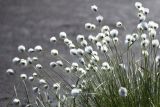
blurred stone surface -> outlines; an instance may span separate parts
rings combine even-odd
[[[0,59],[0,107],[5,107],[9,97],[13,96],[13,83],[15,83],[19,80],[7,76],[5,73],[6,69],[14,67],[11,63],[11,59],[15,56],[19,55],[17,51],[17,45],[23,44],[27,47],[33,47],[36,45],[42,45],[45,49],[47,48],[49,49],[53,47],[49,43],[49,38],[53,35],[58,36],[59,31],[64,31],[68,33],[69,37],[74,40],[77,34],[86,34],[84,28],[84,24],[87,22],[94,22],[96,15],[90,11],[90,6],[93,4],[97,4],[100,10],[100,14],[104,16],[104,23],[114,28],[116,21],[122,21],[127,27],[127,31],[125,34],[131,32],[135,27],[138,22],[136,16],[136,10],[134,6],[135,0],[0,0]],[[152,19],[159,23],[160,16],[159,12],[160,0],[141,0],[144,6],[149,8],[150,10],[149,18],[147,19]],[[69,55],[64,44],[60,43],[56,47],[60,48],[64,55]],[[123,37],[125,35],[119,35]],[[18,71],[23,70],[22,68]]]

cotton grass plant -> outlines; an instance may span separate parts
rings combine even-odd
[[[93,22],[98,24],[88,23],[84,24],[85,30],[91,34],[87,37],[82,34],[77,35],[76,41],[70,40],[68,35],[64,32],[59,32],[59,37],[55,36],[51,37],[49,41],[50,41],[54,48],[48,51],[48,52],[39,45],[32,48],[27,48],[22,45],[18,46],[18,51],[23,54],[23,58],[17,57],[13,58],[12,62],[17,66],[24,68],[33,68],[32,74],[22,73],[20,76],[19,82],[21,81],[24,86],[26,96],[26,100],[25,107],[55,107],[53,106],[62,107],[160,107],[160,57],[158,54],[160,46],[159,45],[159,41],[156,36],[159,25],[155,22],[151,20],[147,20],[147,16],[149,13],[149,9],[142,6],[141,2],[136,2],[135,6],[137,10],[137,15],[139,22],[136,27],[135,31],[125,35],[127,36],[123,40],[119,39],[119,29],[123,30],[125,33],[126,27],[120,20],[115,24],[116,28],[112,28],[107,25],[103,25],[103,16],[98,14],[99,8],[95,5],[91,5],[91,10],[95,13],[97,22]],[[67,52],[76,60],[72,62],[68,60],[68,56],[64,57],[58,50],[56,45],[58,41],[63,41],[65,46],[69,47]],[[17,87],[18,86],[14,85],[14,97],[9,101],[8,105],[11,103],[20,107],[22,106],[23,99],[20,99],[17,91]],[[53,60],[47,64],[50,66],[45,67],[39,59],[38,55],[39,56],[43,55],[43,59],[49,59],[50,57],[45,54],[49,52]],[[17,75],[16,70],[8,69],[6,72],[10,75]],[[29,83],[31,87],[29,88],[26,83]],[[33,91],[33,93],[29,93],[29,89]],[[66,75],[68,79],[65,78],[62,74]]]

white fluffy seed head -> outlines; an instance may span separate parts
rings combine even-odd
[[[60,83],[54,83],[53,86],[54,89],[56,90],[60,89]]]
[[[81,46],[86,47],[88,44],[89,43],[85,40],[84,40],[80,42]]]
[[[43,50],[42,47],[43,46],[38,45],[36,46],[35,46],[34,50],[37,52],[41,52]]]
[[[141,24],[141,23],[137,25],[137,29],[140,31],[144,30],[143,29],[142,25]]]
[[[147,35],[145,33],[141,34],[142,41],[143,40],[147,39]]]
[[[69,48],[72,49],[76,48],[76,47],[72,42],[70,45],[69,43]]]
[[[108,52],[108,50],[107,46],[103,46],[101,50],[101,52],[106,53]]]
[[[112,29],[110,32],[110,36],[113,37],[119,36],[118,35],[118,30],[116,29]]]
[[[149,27],[147,22],[142,22],[138,24],[137,27],[137,28],[139,31],[148,30],[148,26]]]
[[[106,41],[106,44],[109,44],[111,42],[111,38],[108,36],[107,35],[104,39],[104,44]]]
[[[95,55],[91,57],[91,62],[93,62],[94,63],[99,61],[99,56]]]
[[[141,42],[141,47],[143,48],[147,48],[149,44],[149,40],[147,39],[143,40]]]
[[[149,9],[148,8],[144,8],[143,14],[148,15],[149,13]]]
[[[68,67],[66,67],[65,70],[65,72],[70,73],[71,71],[72,70]]]
[[[131,39],[131,40],[133,44],[136,40],[136,38],[134,38],[133,35]]]
[[[77,49],[77,53],[79,56],[83,56],[84,54],[84,50],[83,50],[79,48]]]
[[[159,24],[157,23],[154,24],[154,28],[156,31],[159,27]]]
[[[98,56],[98,52],[97,51],[93,51],[92,53],[94,56]]]
[[[142,12],[138,12],[137,15],[138,18],[142,17],[144,14]]]
[[[127,96],[127,89],[124,87],[120,87],[118,91],[120,96],[125,97]]]
[[[25,67],[29,64],[28,63],[26,59],[21,59],[20,62],[21,65]]]
[[[118,37],[115,37],[114,36],[113,41],[115,44],[118,43],[119,40]]]
[[[14,75],[15,73],[13,69],[7,69],[6,72],[8,75]]]
[[[159,27],[158,23],[157,23],[153,21],[149,21],[148,24],[149,28],[151,28],[157,30]]]
[[[58,65],[57,64],[56,62],[50,62],[49,66],[50,64],[50,67],[54,68]]]
[[[19,105],[20,104],[20,100],[18,98],[14,98],[13,101],[14,106],[15,105]]]
[[[81,89],[77,88],[73,88],[71,91],[71,95],[75,97],[76,97],[83,91]]]
[[[100,24],[103,20],[103,16],[100,15],[96,17],[96,19]]]
[[[150,37],[155,38],[157,34],[156,30],[154,29],[150,29],[149,34]]]
[[[109,68],[110,67],[108,62],[103,62],[102,65],[102,67]]]
[[[78,68],[78,63],[74,62],[73,62],[71,66],[71,67],[76,68]]]
[[[36,64],[36,68],[38,69],[42,69],[43,68],[41,64]]]
[[[89,41],[92,42],[93,42],[93,41],[95,37],[93,35],[89,35],[88,38]]]
[[[17,64],[20,62],[20,58],[19,57],[15,57],[12,59],[12,63]]]
[[[144,8],[143,6],[139,8],[138,11],[143,14]]]
[[[146,16],[145,15],[141,15],[139,18],[139,21],[142,22],[146,20]]]
[[[54,49],[51,50],[51,55],[56,56],[58,55],[58,50]]]
[[[56,64],[59,66],[63,66],[63,62],[61,60],[57,60],[59,61],[56,61]]]
[[[97,41],[101,41],[105,36],[105,34],[103,33],[98,33],[96,37]]]
[[[103,33],[107,31],[111,31],[110,30],[109,26],[106,25],[101,28],[101,32]]]
[[[137,33],[133,33],[132,35],[136,40],[139,39],[139,35]]]
[[[109,31],[105,31],[104,33],[106,38],[106,36],[110,36],[110,32]]]
[[[74,84],[70,85],[74,88],[77,86]]]
[[[55,36],[52,36],[50,39],[51,44],[52,43],[55,43],[57,40]]]
[[[159,40],[158,39],[154,39],[153,41],[152,39],[152,46],[155,47],[159,47]]]
[[[26,80],[27,79],[27,75],[25,74],[21,74],[20,77],[21,79]]]
[[[135,2],[135,7],[138,9],[142,7],[142,3],[140,2]]]
[[[77,35],[77,39],[76,37],[77,42],[80,42],[84,40],[84,35],[79,35],[81,34]]]
[[[101,42],[97,42],[96,45],[99,50],[102,46]]]
[[[132,36],[130,35],[127,39],[126,37],[125,43],[129,45],[131,45],[137,40]]]
[[[96,29],[96,25],[95,24],[91,24],[91,30],[95,30]]]
[[[67,38],[65,38],[64,41],[65,44],[68,45],[72,42]]]
[[[34,61],[38,61],[38,57],[32,57],[33,62]]]
[[[160,56],[156,56],[155,60],[157,64],[158,62],[160,65]]]
[[[122,22],[118,21],[116,24],[116,27],[120,27],[119,28],[123,26]]]
[[[82,58],[79,58],[79,62],[83,65],[85,65],[85,61],[84,58],[80,57]]]
[[[92,41],[93,44],[96,44],[98,41],[96,37],[94,37]]]
[[[102,49],[102,45],[101,42],[97,42],[96,45],[98,50],[101,50]]]
[[[33,48],[29,48],[28,51],[28,53],[33,53],[35,50]]]
[[[65,44],[68,45],[72,44],[72,41],[67,38],[65,38],[64,41]]]
[[[40,79],[39,82],[41,84],[47,84],[46,80],[42,79]]]
[[[128,43],[130,43],[132,39],[132,35],[128,34],[127,33],[125,41]]]
[[[106,40],[104,39],[101,41],[103,45],[107,45],[108,44]]]
[[[24,45],[19,45],[18,48],[19,53],[20,52],[24,52],[26,49]]]
[[[38,74],[34,72],[32,75],[34,76],[32,77],[37,77],[38,75]]]
[[[85,26],[86,31],[87,30],[91,30],[92,24],[90,23],[86,23]]]
[[[160,27],[159,26],[156,22],[154,25],[154,29],[156,30]]]
[[[77,55],[77,49],[70,49],[70,54],[73,55]]]
[[[94,49],[90,46],[86,46],[88,47],[85,47],[85,52],[88,54],[92,54],[93,50]]]
[[[96,5],[92,5],[91,8],[92,11],[97,12],[98,11],[98,7]]]
[[[32,64],[33,60],[31,57],[27,57],[27,62],[28,64]]]
[[[60,32],[59,35],[60,38],[63,39],[67,38],[67,36],[66,32]]]
[[[86,70],[82,69],[84,68],[79,68],[78,70],[80,73],[85,75],[87,73]]]
[[[28,80],[32,82],[34,79],[34,77],[33,76],[29,76],[28,79]]]

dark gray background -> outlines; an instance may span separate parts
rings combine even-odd
[[[11,59],[18,54],[17,49],[17,45],[23,44],[27,47],[34,47],[34,45],[41,45],[46,48],[50,45],[48,41],[53,33],[56,37],[60,31],[66,31],[69,35],[70,38],[75,38],[76,34],[85,32],[84,27],[85,22],[93,22],[95,19],[95,15],[90,10],[91,4],[97,4],[100,9],[100,13],[105,17],[104,23],[113,27],[116,21],[122,21],[127,27],[128,33],[133,30],[137,23],[136,12],[134,5],[135,0],[90,0],[92,2],[88,2],[89,0],[0,0],[0,107],[5,107],[6,100],[3,98],[12,96],[13,90],[13,83],[17,81],[12,78],[8,78],[5,73],[5,69],[12,67]],[[141,0],[144,6],[150,8],[149,19],[153,19],[159,23],[160,13],[159,14],[160,8],[160,0]],[[58,47],[65,49],[62,44],[59,44]]]

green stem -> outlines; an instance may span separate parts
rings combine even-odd
[[[27,98],[27,104],[30,104],[29,95],[27,86],[25,80],[23,80],[24,88],[25,86],[25,91]]]

